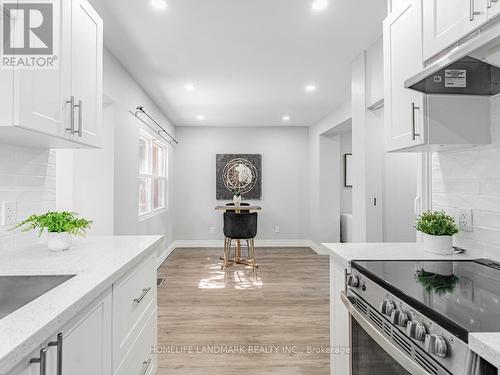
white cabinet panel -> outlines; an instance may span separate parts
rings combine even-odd
[[[422,30],[421,11],[421,1],[414,1],[399,12],[391,14],[384,22],[384,75],[385,79],[384,86],[385,116],[386,150],[391,151],[423,143],[422,137],[414,136],[422,131],[423,125],[423,113],[424,105],[423,94],[404,88],[404,80],[422,68],[422,43],[421,34]]]
[[[59,65],[57,69],[40,69],[14,70],[14,115],[13,124],[25,128],[46,134],[61,137],[68,137],[68,117],[71,107],[66,103],[70,95],[70,43],[71,17],[71,3],[62,1],[60,5],[60,17],[54,19],[60,19],[60,36],[59,40],[60,52],[58,56]]]
[[[75,99],[75,104],[79,107],[75,108],[75,138],[80,138],[80,142],[98,147],[102,124],[102,95],[103,25],[103,21],[86,0],[73,0],[72,21],[72,36],[71,40],[72,54],[71,92]]]
[[[157,363],[156,354],[151,350],[157,343],[157,313],[155,308],[147,318],[139,333],[135,338],[136,339],[120,367],[116,372],[116,375],[134,375],[141,374],[148,375],[156,373]]]
[[[487,19],[487,0],[423,0],[424,40],[424,60],[428,59],[445,49],[466,35],[482,25]]]
[[[75,321],[62,330],[63,336],[63,374],[80,375],[109,375],[111,372],[111,352],[110,348],[111,344],[111,291],[108,291],[107,295],[100,301],[89,309]],[[49,370],[49,374],[56,374],[53,367],[51,373]]]
[[[103,25],[102,20],[86,0],[73,0],[59,2],[58,12],[53,19],[60,23],[58,65],[57,69],[0,70],[0,140],[4,142],[25,145],[31,147],[74,148],[99,146],[102,120],[102,68],[103,46]],[[76,105],[81,101],[82,105],[78,107],[70,105],[70,97],[75,97]],[[72,117],[74,121],[74,132],[71,131]]]
[[[335,349],[347,348],[350,346],[349,337],[349,314],[340,297],[341,292],[345,290],[345,268],[335,263],[331,256],[330,265],[330,338],[332,352],[330,357],[331,361],[331,374],[349,374],[349,355],[346,353],[336,353]]]
[[[151,309],[156,309],[157,298],[156,283],[156,253],[127,274],[114,284],[113,290],[113,366],[116,370],[129,350]]]

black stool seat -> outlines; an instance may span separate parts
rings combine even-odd
[[[224,234],[226,238],[235,239],[251,239],[256,237],[257,233],[257,223],[258,213],[242,213],[224,212]]]

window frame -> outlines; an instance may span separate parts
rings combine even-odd
[[[168,210],[169,203],[168,198],[168,148],[166,144],[143,129],[139,129],[138,146],[140,150],[141,141],[145,141],[146,145],[146,150],[145,171],[141,171],[141,156],[139,151],[138,190],[138,215],[139,221],[146,220]],[[147,180],[147,202],[148,202],[146,211],[141,212],[140,207],[141,194],[140,191],[140,184],[142,179]],[[154,170],[153,151],[155,146],[159,147],[162,151],[163,157],[161,158],[162,166],[161,170],[157,174]],[[159,180],[159,181],[163,181],[163,188],[158,198],[163,204],[158,207],[153,209],[153,203],[155,199],[155,194],[154,183]]]

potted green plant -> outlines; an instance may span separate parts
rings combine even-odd
[[[427,211],[417,218],[416,229],[422,233],[423,239],[423,249],[428,252],[435,254],[445,255],[453,253],[453,241],[452,236],[459,231],[454,219],[443,211]]]
[[[44,231],[48,231],[48,249],[54,251],[61,251],[68,250],[71,246],[72,240],[72,236],[85,236],[87,230],[91,227],[92,221],[82,218],[77,218],[75,213],[65,211],[63,212],[48,212],[42,215],[32,215],[25,220],[18,224],[12,229],[21,228],[23,232],[38,229],[40,237]]]

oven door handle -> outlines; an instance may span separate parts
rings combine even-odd
[[[352,317],[356,320],[369,336],[373,338],[388,354],[410,373],[416,375],[430,375],[426,371],[395,346],[381,333],[362,315],[357,310],[354,306],[355,301],[344,293],[346,292],[341,292],[341,299]]]

